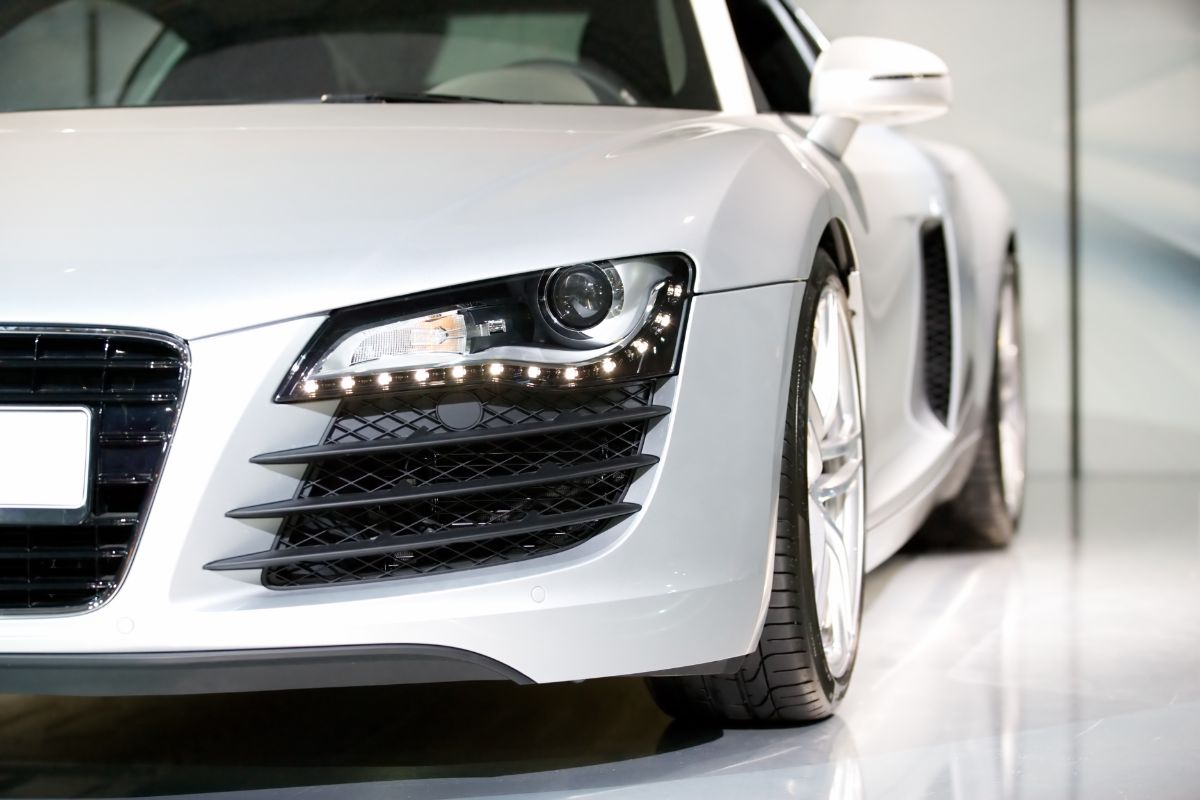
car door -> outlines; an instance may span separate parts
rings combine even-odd
[[[842,201],[841,215],[854,242],[863,290],[867,459],[868,527],[875,528],[902,512],[938,483],[948,468],[955,439],[959,364],[956,257],[942,180],[922,150],[896,131],[878,126],[861,126],[841,159],[804,140],[814,120],[810,113],[808,90],[813,65],[825,40],[802,13],[783,0],[727,0],[760,112],[776,117],[830,183]]]

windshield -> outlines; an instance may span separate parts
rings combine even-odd
[[[483,100],[513,102],[656,106],[716,110],[718,104],[689,0],[339,0],[335,3],[306,0],[27,0],[0,3],[0,111],[96,107],[326,101],[399,102]]]

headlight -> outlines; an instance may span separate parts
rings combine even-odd
[[[471,385],[490,383],[569,387],[672,374],[677,366],[678,347],[691,279],[691,264],[682,256],[669,255],[589,263],[480,283],[334,312],[312,340],[281,386],[276,401],[291,402],[356,394],[387,393],[424,386]]]
[[[547,282],[545,297],[551,319],[572,330],[585,330],[596,327],[613,312],[620,312],[620,302],[614,308],[614,297],[624,293],[615,270],[610,268],[607,272],[596,264],[584,264],[557,270],[551,274]]]

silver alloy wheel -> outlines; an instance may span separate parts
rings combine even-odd
[[[1026,445],[1026,424],[1020,344],[1019,307],[1014,273],[1010,269],[1002,284],[999,297],[996,352],[997,412],[999,453],[1001,481],[1005,504],[1010,517],[1016,520],[1022,507],[1025,481]]]
[[[845,675],[853,660],[857,642],[864,555],[864,475],[863,423],[857,367],[848,313],[843,295],[827,285],[818,299],[812,341],[813,363],[808,404],[807,457],[809,529],[817,615],[826,662],[835,679]]]

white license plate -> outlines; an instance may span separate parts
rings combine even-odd
[[[0,510],[74,510],[82,508],[88,501],[92,431],[92,411],[86,407],[0,407]]]

